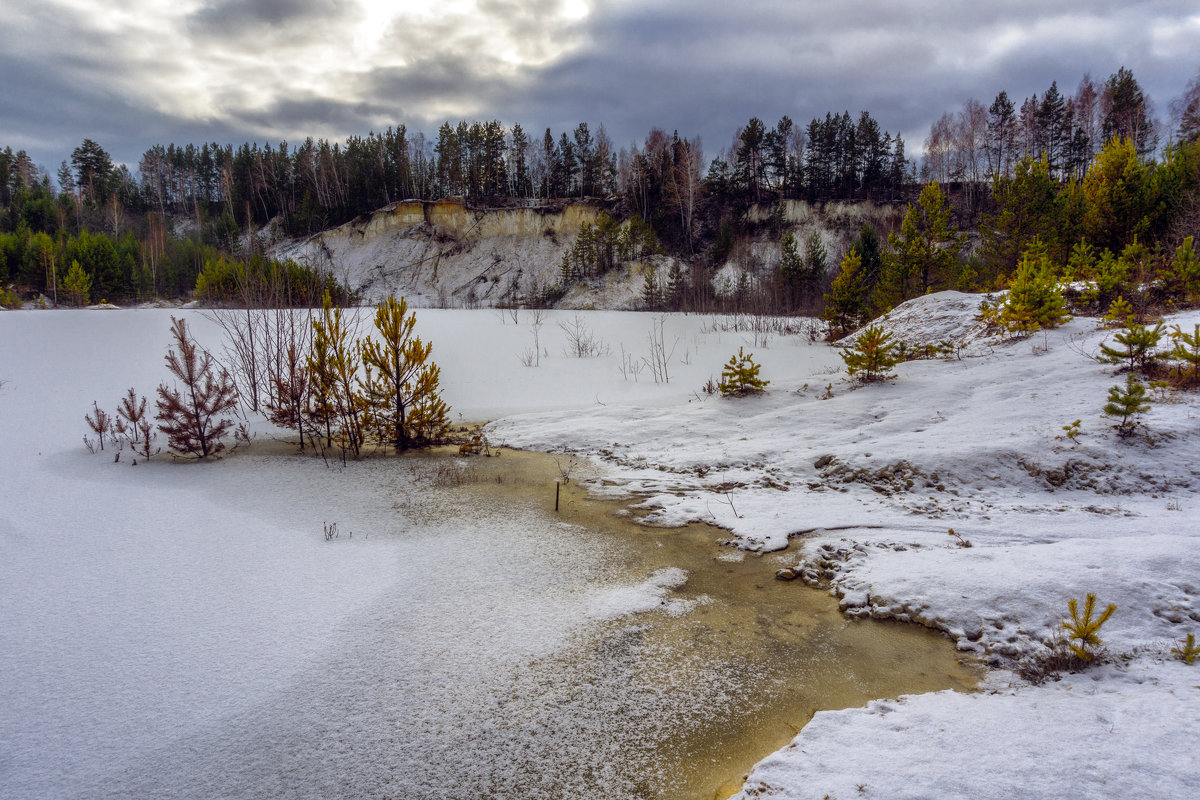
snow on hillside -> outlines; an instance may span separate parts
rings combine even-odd
[[[433,202],[407,201],[395,203],[369,216],[299,241],[278,245],[276,255],[327,269],[371,302],[393,293],[405,296],[414,307],[487,307],[507,304],[535,290],[557,284],[563,255],[573,244],[581,227],[596,220],[600,208],[581,202],[553,206],[474,209],[456,199]],[[644,282],[642,263],[628,265],[598,280],[579,284],[559,305],[564,308],[634,309],[639,305]],[[663,276],[670,265],[662,265]]]
[[[563,255],[575,244],[580,227],[597,221],[602,206],[590,201],[560,201],[538,206],[474,207],[458,197],[434,201],[402,200],[345,224],[299,240],[274,243],[274,255],[328,270],[372,303],[392,293],[405,296],[413,307],[463,308],[495,307],[558,284]],[[843,252],[867,220],[882,224],[896,212],[891,206],[866,203],[827,203],[819,210],[807,203],[795,200],[748,210],[749,220],[761,224],[782,210],[781,222],[790,225],[800,243],[819,232],[829,252]],[[661,283],[676,260],[667,254],[621,265],[604,276],[576,283],[556,306],[565,309],[640,309],[647,272],[653,267]],[[713,276],[713,287],[719,296],[731,295],[744,271],[754,286],[771,280],[780,258],[779,231],[767,229],[749,238],[733,260]]]
[[[979,298],[944,292],[901,305],[884,322],[901,340],[965,345],[950,359],[902,363],[893,382],[861,386],[825,371],[774,382],[766,397],[708,400],[670,408],[603,408],[512,417],[492,424],[493,435],[523,446],[589,453],[609,465],[602,492],[636,497],[648,523],[668,525],[703,519],[728,528],[735,544],[750,550],[780,551],[776,561],[837,595],[846,614],[914,621],[939,629],[995,667],[994,693],[965,699],[953,694],[908,699],[855,711],[820,713],[789,747],[752,773],[743,797],[1063,797],[1193,797],[1200,786],[1192,743],[1200,732],[1198,672],[1173,660],[1170,650],[1200,628],[1200,533],[1193,519],[1200,500],[1200,472],[1195,463],[1200,397],[1179,394],[1153,405],[1138,436],[1122,441],[1100,412],[1109,387],[1124,380],[1089,356],[1110,333],[1086,318],[1019,342],[981,341],[973,321]],[[1007,671],[1041,654],[1067,614],[1067,600],[1091,593],[1119,608],[1101,633],[1113,663],[1063,680],[1030,687]],[[1189,329],[1200,317],[1191,311],[1168,320]],[[1062,427],[1081,419],[1078,443],[1066,438]]]

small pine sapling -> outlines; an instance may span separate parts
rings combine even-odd
[[[841,353],[849,375],[854,376],[861,373],[860,380],[864,382],[880,381],[894,376],[888,372],[899,361],[898,346],[892,342],[891,335],[878,326],[870,326],[856,338],[854,347]]]
[[[1119,327],[1125,327],[1130,321],[1134,319],[1134,312],[1130,303],[1123,296],[1119,296],[1110,305],[1108,311],[1104,314],[1102,318],[1108,326]]]
[[[377,306],[375,317],[378,340],[367,339],[360,342],[361,359],[366,368],[366,378],[363,384],[363,397],[369,413],[369,424],[365,426],[382,443],[390,445],[399,453],[414,447],[426,447],[443,441],[449,432],[448,407],[441,399],[439,390],[440,368],[429,359],[433,346],[413,334],[417,316],[409,311],[405,299],[389,296]]]
[[[1070,619],[1062,621],[1062,626],[1069,634],[1070,651],[1081,661],[1091,661],[1099,654],[1101,641],[1097,634],[1101,628],[1117,610],[1116,603],[1110,603],[1099,616],[1093,616],[1096,611],[1096,596],[1090,592],[1084,604],[1084,613],[1079,614],[1079,601],[1072,598],[1067,603],[1067,607],[1070,612]]]
[[[1069,650],[1081,661],[1090,662],[1098,655],[1102,642],[1098,635],[1098,631],[1117,609],[1116,604],[1109,604],[1099,617],[1094,617],[1096,598],[1095,593],[1087,593],[1083,614],[1080,614],[1077,600],[1073,598],[1069,600],[1069,610],[1071,619],[1063,621],[1062,626],[1069,634]]]
[[[1110,388],[1108,395],[1108,402],[1103,409],[1104,415],[1120,419],[1116,430],[1120,436],[1126,437],[1132,434],[1137,425],[1136,416],[1149,411],[1150,403],[1146,396],[1146,387],[1131,374],[1128,374],[1125,388],[1118,385]]]
[[[1154,358],[1154,348],[1158,345],[1163,333],[1163,324],[1161,320],[1153,329],[1127,320],[1123,332],[1115,334],[1114,340],[1122,347],[1118,348],[1110,347],[1105,342],[1101,344],[1101,360],[1111,363],[1119,363],[1128,361],[1128,369],[1144,369]]]
[[[305,444],[307,409],[311,388],[310,375],[305,354],[300,352],[295,343],[290,343],[283,354],[281,366],[270,377],[270,392],[264,403],[264,409],[269,420],[277,426],[297,430],[300,450],[304,450]]]
[[[157,414],[161,430],[167,435],[169,448],[179,454],[200,459],[219,454],[224,448],[223,438],[232,427],[232,420],[224,416],[236,408],[238,397],[232,378],[226,370],[220,369],[210,353],[203,351],[189,335],[185,320],[172,317],[172,333],[179,351],[171,348],[165,358],[168,369],[182,384],[182,390],[162,384],[158,387]]]
[[[145,397],[138,397],[134,388],[130,387],[119,403],[117,409],[117,424],[120,424],[129,439],[131,446],[139,444],[142,427],[141,424],[146,412],[147,401]]]
[[[124,420],[118,416],[113,421],[111,428],[111,435],[114,442],[118,444],[119,449],[123,449],[125,443],[134,434],[130,428]]]
[[[1175,347],[1166,355],[1171,360],[1181,362],[1180,366],[1174,371],[1174,377],[1183,386],[1200,386],[1200,324],[1196,324],[1192,334],[1184,333],[1178,325],[1173,326],[1170,335]]]
[[[1200,260],[1195,251],[1193,243],[1194,237],[1188,236],[1176,250],[1175,256],[1172,262],[1165,271],[1164,277],[1168,290],[1186,300],[1194,300],[1200,293]]]
[[[1078,442],[1078,438],[1081,433],[1080,428],[1081,420],[1077,419],[1069,424],[1062,426],[1063,435],[1055,438],[1061,439],[1065,438],[1069,440],[1074,447]]]
[[[157,433],[148,419],[141,419],[136,427],[135,441],[131,442],[131,447],[135,453],[148,460],[160,452],[161,448],[154,446],[157,438]]]
[[[1066,304],[1049,261],[1045,256],[1034,258],[1027,255],[1022,260],[1011,282],[1004,302],[994,313],[996,323],[1009,333],[1026,336],[1037,330],[1057,327],[1070,319],[1066,309]]]
[[[85,421],[93,432],[97,435],[99,442],[99,449],[104,450],[105,438],[111,435],[112,429],[112,417],[105,411],[98,408],[98,405],[94,400],[93,405],[93,412],[90,414],[85,414]],[[85,443],[88,441],[85,436]]]
[[[1171,653],[1178,656],[1181,660],[1188,664],[1193,664],[1198,656],[1200,656],[1200,648],[1195,645],[1195,634],[1189,633],[1184,640],[1180,643],[1180,647],[1171,649]]]
[[[744,348],[739,348],[739,353],[732,357],[722,370],[722,379],[718,387],[723,396],[740,396],[763,393],[770,382],[759,378],[761,366],[753,362],[752,354],[744,354]]]

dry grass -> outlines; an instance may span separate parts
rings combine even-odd
[[[414,467],[414,477],[418,483],[441,488],[451,488],[481,483],[482,477],[473,464],[455,460],[445,460],[440,459]]]

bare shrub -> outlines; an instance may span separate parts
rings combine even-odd
[[[553,455],[553,459],[559,472],[562,484],[569,484],[571,476],[580,463],[578,457],[572,454]]]
[[[608,345],[596,337],[589,326],[588,326],[577,313],[570,322],[560,322],[559,327],[567,337],[567,344],[565,349],[566,355],[580,358],[597,357],[607,355],[610,351]]]
[[[623,343],[621,345],[621,362],[619,368],[625,381],[627,381],[632,377],[636,383],[645,364],[645,359],[638,359],[631,353],[626,352]]]
[[[643,358],[643,362],[649,367],[656,383],[669,383],[669,363],[679,342],[678,335],[668,349],[665,340],[665,329],[666,315],[659,315],[653,320],[651,328],[647,335],[649,346],[649,356]]]

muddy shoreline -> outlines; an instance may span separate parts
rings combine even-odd
[[[795,561],[790,553],[754,554],[725,545],[726,531],[700,522],[680,529],[639,525],[628,501],[594,497],[588,490],[588,482],[602,478],[602,468],[583,458],[498,448],[489,456],[458,457],[457,448],[444,448],[414,462],[414,470],[425,470],[424,482],[436,488],[438,514],[469,514],[479,504],[502,504],[514,513],[536,515],[557,522],[566,536],[600,537],[608,542],[615,571],[633,582],[662,569],[677,568],[687,571],[687,582],[671,592],[663,608],[602,624],[594,640],[578,645],[568,659],[593,660],[596,653],[635,630],[640,647],[655,654],[639,670],[637,679],[669,684],[663,691],[688,692],[669,672],[686,672],[695,662],[718,661],[752,688],[731,693],[730,702],[742,708],[714,707],[709,721],[699,720],[653,743],[658,775],[646,779],[643,796],[671,800],[727,797],[739,790],[747,772],[758,761],[789,743],[816,711],[861,706],[871,700],[949,689],[972,692],[984,671],[976,661],[956,651],[950,638],[920,626],[886,621],[849,619],[839,611],[837,599],[801,583],[774,580],[776,570]],[[407,510],[410,514],[430,505],[427,496]]]

